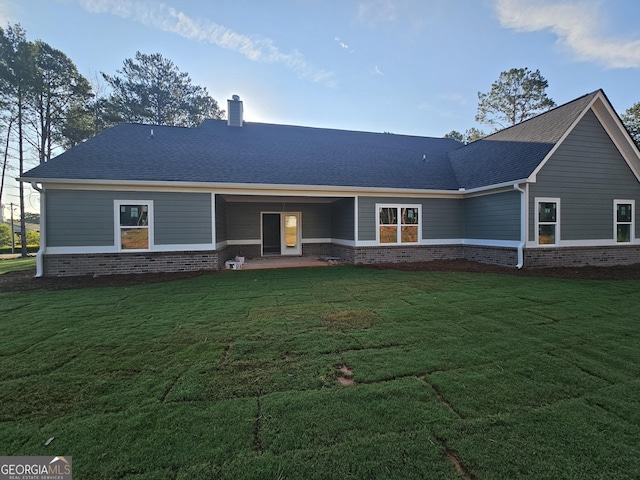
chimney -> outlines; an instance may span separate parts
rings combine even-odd
[[[243,103],[238,95],[233,95],[232,99],[228,100],[228,126],[235,127],[243,127]]]

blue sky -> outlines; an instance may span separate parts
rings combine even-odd
[[[559,105],[602,87],[619,113],[640,100],[640,2],[629,0],[379,0],[354,1],[288,0],[275,1],[227,0],[207,1],[185,0],[0,0],[0,19],[3,24],[20,22],[30,40],[41,39],[66,53],[89,79],[103,72],[112,74],[137,52],[161,53],[203,86],[226,108],[226,100],[236,93],[244,100],[246,120],[254,121],[440,137],[453,129],[462,131],[474,126],[478,91],[487,92],[500,72],[517,66],[540,70],[549,82],[548,93]]]

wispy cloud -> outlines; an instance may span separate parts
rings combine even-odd
[[[358,5],[358,20],[370,26],[374,26],[381,23],[392,23],[398,20],[397,2],[394,0],[367,0],[365,1],[361,1]]]
[[[640,40],[632,40],[608,37],[600,31],[602,13],[598,11],[598,5],[592,1],[569,1],[541,2],[537,0],[496,0],[495,8],[502,26],[524,32],[551,30],[558,38],[559,43],[567,47],[579,60],[596,62],[610,68],[629,68],[640,67]]]
[[[348,44],[344,43],[340,38],[341,37],[335,37],[334,39],[338,44],[341,48],[346,49],[348,50],[349,48]]]
[[[384,75],[382,71],[381,71],[377,65],[374,68],[374,70],[376,74],[381,76]]]
[[[295,73],[300,78],[330,87],[337,87],[337,79],[333,72],[321,69],[305,58],[303,54],[296,50],[289,53],[282,52],[271,39],[257,36],[250,36],[238,33],[224,26],[211,21],[194,20],[183,12],[161,3],[142,2],[133,0],[79,0],[81,7],[89,12],[103,14],[110,14],[138,22],[147,26],[163,31],[173,33],[185,38],[210,43],[220,47],[238,52],[250,60],[258,62],[273,63],[279,63],[284,65]]]

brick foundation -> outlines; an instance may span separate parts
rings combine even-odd
[[[564,267],[628,265],[640,263],[640,246],[625,245],[627,246],[587,247],[571,247],[526,249],[524,253],[524,266],[528,268],[543,267]]]
[[[396,263],[409,262],[427,262],[437,260],[451,260],[464,259],[484,263],[509,266],[517,266],[517,248],[461,245],[437,245],[404,247],[400,246],[376,247],[350,247],[338,245],[332,245],[331,254],[341,258],[344,262],[358,264]]]
[[[517,248],[464,245],[463,250],[464,255],[463,258],[467,260],[481,263],[515,267],[518,262],[518,255]]]
[[[43,259],[44,263],[44,276],[51,276],[106,275],[194,271],[218,269],[218,252],[212,251],[192,251],[190,252],[157,252],[110,254],[81,254],[59,255],[45,255]]]
[[[354,263],[354,249],[355,248],[341,245],[333,244],[332,243],[330,252],[330,256],[340,258],[342,262],[350,263]]]
[[[302,245],[303,256],[315,256],[320,257],[325,256],[332,256],[332,245],[329,243],[310,243]]]
[[[225,261],[240,256],[251,258],[260,257],[260,245],[232,245],[218,251],[162,252],[101,254],[44,255],[44,276],[108,275],[117,274],[175,272],[224,269]],[[333,244],[303,244],[303,256],[336,256],[346,263],[361,264],[393,263],[464,259],[477,262],[515,267],[517,263],[517,248],[462,245],[352,247]],[[640,263],[640,246],[595,247],[537,248],[524,250],[524,266],[528,268],[546,267],[597,266],[627,265]]]
[[[456,259],[463,258],[463,248],[459,245],[440,245],[436,246],[412,246],[408,247],[398,246],[391,246],[359,247],[353,248],[352,259],[352,263],[361,264],[395,263],[412,262],[426,262],[436,260]]]

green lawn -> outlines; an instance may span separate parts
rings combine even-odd
[[[384,479],[516,479],[640,479],[640,281],[588,281],[482,274],[384,271],[345,267],[224,272],[171,283],[115,288],[0,293],[0,455],[72,455],[75,479]],[[355,380],[350,386],[338,383],[338,377]]]
[[[36,261],[35,257],[30,257],[26,258],[0,259],[0,275],[8,272],[13,271],[32,269],[36,267]]]

